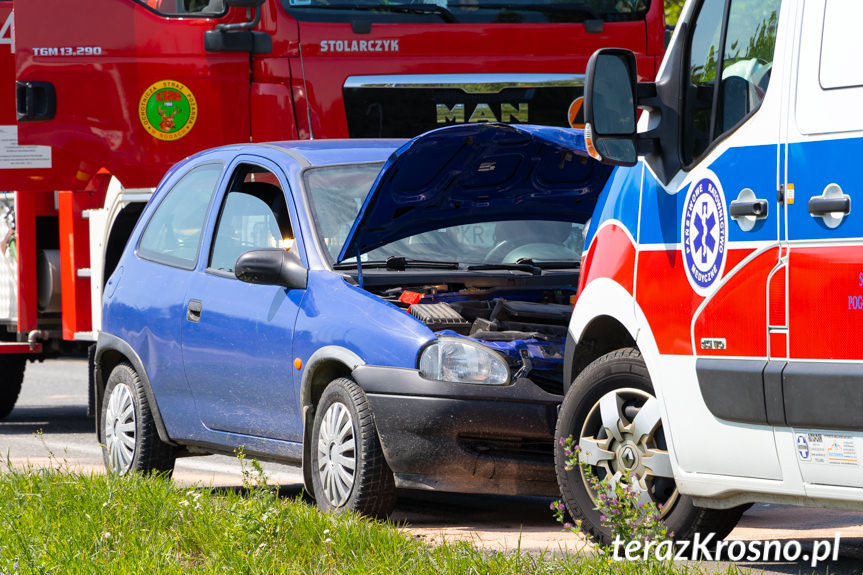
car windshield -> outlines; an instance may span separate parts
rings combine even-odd
[[[544,264],[556,265],[577,264],[583,247],[584,227],[582,223],[549,220],[542,221],[530,220],[503,220],[444,227],[403,238],[362,254],[362,262],[385,262],[391,258],[404,258],[405,262],[421,265],[437,262],[457,263],[462,265],[531,263],[540,266]],[[377,163],[322,167],[307,170],[304,175],[305,188],[320,243],[325,249],[330,263],[335,263],[366,197],[383,164]],[[346,258],[344,262],[356,262],[353,258]]]
[[[423,21],[457,23],[484,22],[502,24],[548,22],[563,23],[589,20],[618,21],[643,20],[652,0],[587,0],[565,1],[533,0],[514,0],[503,2],[499,0],[391,0],[283,0],[283,6],[295,19],[314,21],[353,21],[358,11],[364,13],[364,18],[376,21]]]

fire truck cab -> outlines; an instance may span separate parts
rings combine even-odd
[[[449,124],[498,121],[566,126],[580,125],[584,72],[589,55],[600,46],[622,46],[637,52],[643,77],[652,77],[664,51],[664,14],[661,0],[589,0],[576,4],[538,0],[437,0],[433,2],[320,0],[29,0],[0,0],[0,75],[11,89],[0,92],[0,407],[0,419],[13,409],[26,358],[45,357],[71,347],[85,348],[94,342],[99,331],[102,290],[149,195],[171,165],[203,149],[226,144],[320,138],[409,137]]]
[[[557,437],[573,436],[587,462],[601,477],[620,478],[629,469],[643,498],[661,504],[661,516],[679,538],[707,531],[728,534],[748,502],[759,502],[863,509],[863,314],[863,214],[854,209],[860,178],[854,165],[863,149],[863,73],[857,61],[863,42],[856,25],[863,17],[863,5],[853,0],[692,0],[687,3],[655,83],[636,83],[633,55],[620,50],[600,50],[589,64],[585,102],[586,130],[593,157],[618,165],[601,196],[589,228],[567,354],[568,391],[560,413]],[[580,469],[566,470],[560,448],[557,473],[568,508],[598,538],[611,537],[594,509],[596,498]],[[636,107],[646,109],[636,125]]]

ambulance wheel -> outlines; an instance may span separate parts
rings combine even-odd
[[[26,363],[26,357],[17,355],[0,355],[0,389],[0,419],[7,417],[13,410],[19,396],[23,380]]]
[[[611,528],[602,524],[598,507],[599,495],[589,485],[584,471],[578,466],[566,470],[566,458],[560,440],[571,436],[580,448],[580,455],[595,476],[615,484],[627,468],[632,474],[632,484],[641,502],[654,502],[670,535],[677,539],[691,539],[697,534],[714,533],[716,539],[724,538],[735,526],[744,509],[713,510],[694,506],[691,498],[678,492],[674,479],[660,412],[648,371],[639,351],[633,348],[615,350],[597,359],[578,375],[568,392],[561,407],[556,432],[555,466],[564,503],[572,519],[581,521],[582,529],[605,545],[612,544]]]

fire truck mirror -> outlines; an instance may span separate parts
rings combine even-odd
[[[269,34],[258,31],[239,31],[227,32],[219,30],[209,30],[204,33],[204,46],[206,52],[246,52],[254,54],[263,54],[272,52],[272,38]]]
[[[225,0],[225,2],[228,7],[247,8],[256,8],[262,5],[265,0]]]

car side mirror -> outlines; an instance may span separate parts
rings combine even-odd
[[[636,59],[631,51],[620,49],[601,49],[593,54],[588,62],[584,102],[585,136],[588,152],[596,159],[608,164],[631,166],[636,164],[638,156]]]
[[[234,268],[234,272],[237,278],[246,283],[283,286],[289,289],[303,289],[307,288],[308,272],[295,250],[287,250],[280,248],[269,248],[248,251],[240,255],[236,261]]]

